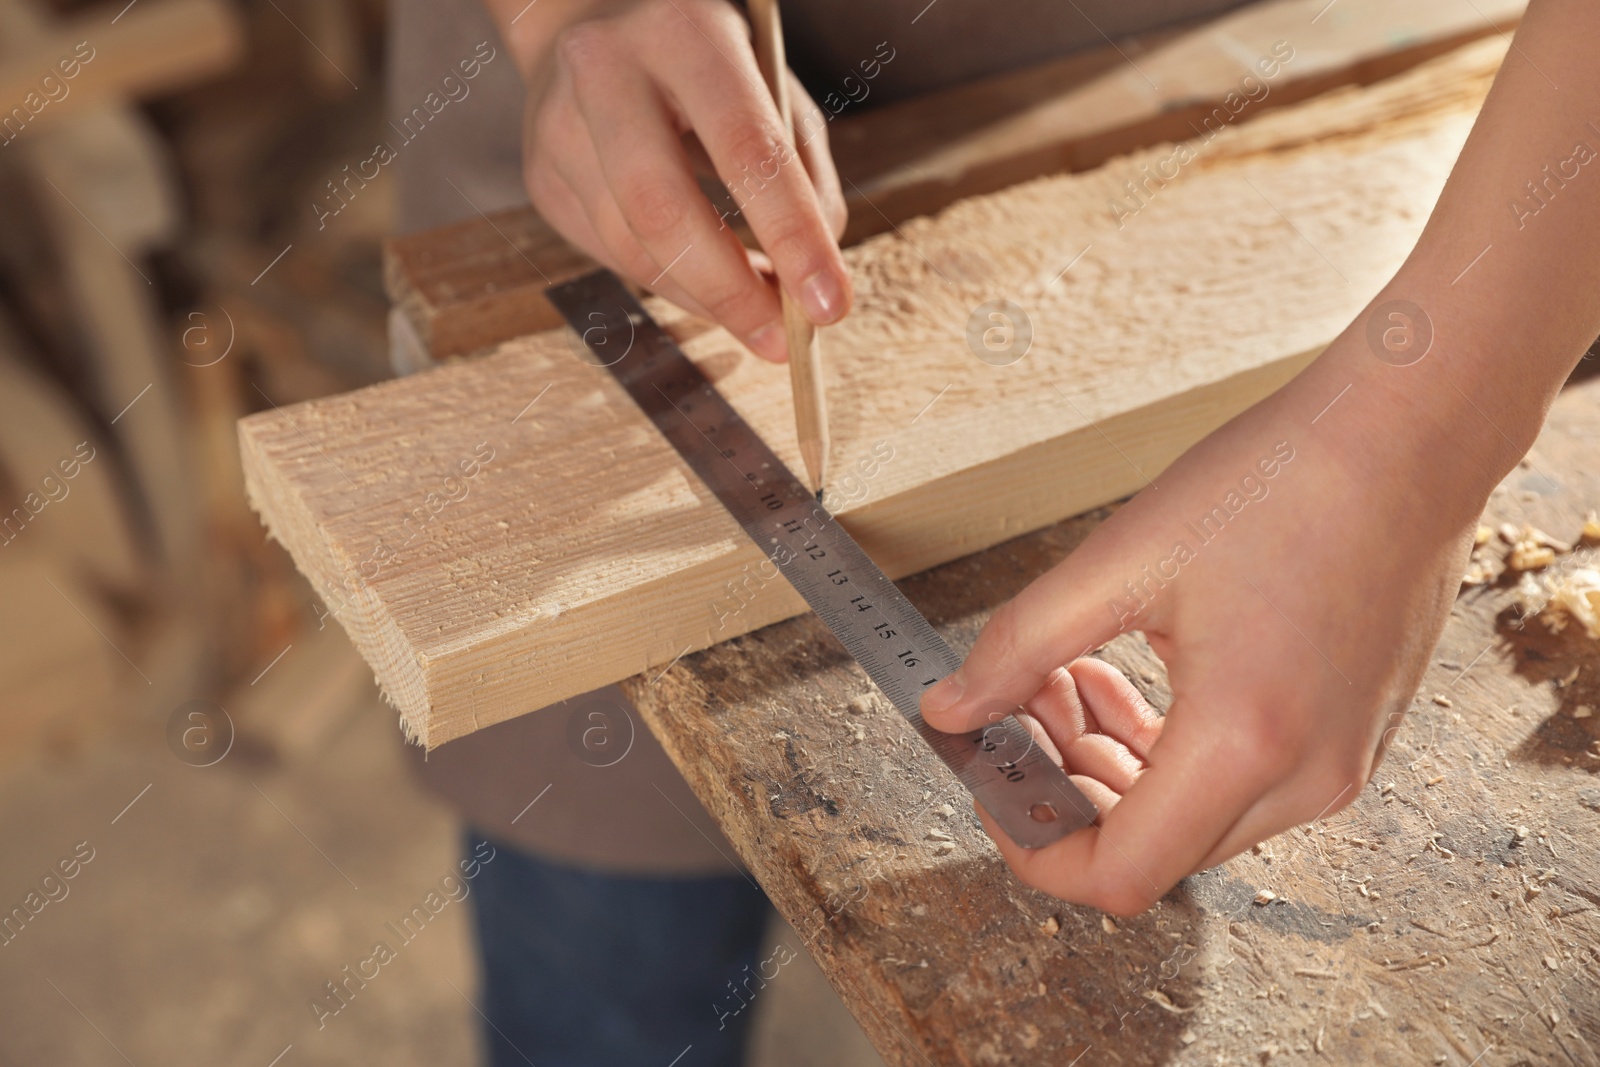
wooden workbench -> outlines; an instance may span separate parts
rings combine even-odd
[[[659,678],[638,676],[623,687],[890,1064],[1196,1064],[1286,1062],[1491,1065],[1600,1062],[1600,716],[1574,717],[1575,709],[1600,707],[1600,644],[1570,626],[1558,638],[1537,621],[1520,624],[1510,581],[1462,594],[1406,722],[1373,782],[1347,810],[1184,882],[1143,917],[1113,922],[1092,909],[1065,906],[1013,879],[973,817],[970,802],[814,615],[788,621],[685,658]],[[1531,455],[1495,493],[1484,522],[1527,523],[1569,537],[1600,497],[1600,377],[1566,389]],[[958,651],[968,649],[988,614],[1069,552],[1110,512],[1104,508],[909,579],[900,585]],[[1169,701],[1162,666],[1139,637],[1123,637],[1103,651],[1161,708]],[[1596,567],[1600,550],[1580,549],[1575,558]],[[949,834],[953,851],[929,832]]]

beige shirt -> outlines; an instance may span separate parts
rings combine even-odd
[[[444,746],[426,758],[411,750],[422,779],[480,829],[558,861],[621,873],[685,876],[737,870],[730,847],[623,695],[613,686],[491,727]],[[786,0],[783,10],[790,63],[820,103],[829,95],[871,106],[1103,44],[1105,40],[1237,6],[1236,0]],[[479,0],[392,0],[388,97],[394,125],[400,232],[409,232],[527,203],[520,176],[522,88],[517,71]],[[869,88],[856,76],[892,49],[893,61],[875,66]],[[427,109],[425,121],[404,124],[419,106]]]

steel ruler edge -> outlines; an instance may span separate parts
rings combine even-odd
[[[929,746],[1011,838],[1025,848],[1040,848],[1092,823],[1098,812],[1013,715],[966,734],[947,734],[925,723],[919,711],[920,693],[959,666],[961,659],[865,552],[730,405],[612,272],[601,270],[549,288],[545,293],[583,343],[574,349],[589,363],[608,370],[712,493],[768,557]]]

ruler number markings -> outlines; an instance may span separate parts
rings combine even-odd
[[[1019,845],[1039,848],[1093,821],[1095,810],[1013,716],[963,735],[941,733],[922,721],[919,694],[958,666],[961,660],[827,510],[808,492],[610,272],[601,271],[550,289],[547,294],[569,321],[583,321],[594,307],[615,307],[624,317],[580,332],[587,343],[597,331],[605,335],[591,349],[626,339],[624,355],[604,365],[712,493],[772,561],[919,734]],[[704,407],[709,422],[703,426],[694,418]]]

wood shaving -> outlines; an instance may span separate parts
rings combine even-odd
[[[1526,544],[1550,548],[1556,553],[1565,554],[1572,550],[1572,545],[1530,525],[1524,525],[1520,529],[1509,523],[1502,523],[1499,528],[1499,534],[1502,540],[1511,545]]]
[[[1600,544],[1600,514],[1592,510],[1587,513],[1580,537],[1584,543],[1595,544]]]
[[[1053,937],[1060,931],[1060,923],[1058,918],[1052,915],[1040,924],[1040,929],[1046,936]]]
[[[1530,541],[1522,541],[1513,546],[1507,557],[1507,565],[1512,571],[1524,572],[1541,569],[1553,563],[1556,558],[1556,552],[1550,547],[1536,544]]]
[[[1450,698],[1442,694],[1435,694],[1432,699],[1435,704],[1447,708],[1453,707],[1453,703]]]
[[[1474,541],[1475,547],[1480,547],[1488,543],[1494,532],[1489,526],[1479,524],[1476,530]]]
[[[1525,525],[1519,529],[1509,524],[1502,524],[1499,529],[1500,538],[1511,546],[1506,558],[1506,566],[1513,571],[1524,572],[1541,569],[1553,563],[1557,556],[1572,552],[1572,545],[1529,525]],[[1483,563],[1482,554],[1475,551],[1473,559],[1479,563]]]
[[[1486,585],[1495,580],[1495,570],[1488,560],[1479,558],[1475,554],[1462,578],[1462,584],[1467,586]]]
[[[1102,928],[1105,933],[1113,935],[1118,933],[1119,929],[1110,916],[1102,914],[1101,919]]]
[[[1161,990],[1148,990],[1143,994],[1147,999],[1169,1013],[1176,1014],[1186,1014],[1194,1010],[1194,1006],[1182,1008],[1174,1004]]]
[[[1574,547],[1571,543],[1561,540],[1530,526],[1525,526],[1523,530],[1524,539],[1531,540],[1539,544],[1550,548],[1559,554],[1570,553]]]
[[[1254,903],[1263,906],[1267,905],[1278,899],[1277,894],[1269,889],[1259,889],[1254,898]]]
[[[1525,615],[1539,615],[1553,633],[1559,633],[1571,622],[1577,622],[1591,639],[1600,640],[1600,569],[1581,568],[1556,578],[1541,578],[1526,573],[1516,589],[1518,600]]]
[[[1413,959],[1398,963],[1388,963],[1386,966],[1388,970],[1393,971],[1411,970],[1423,967],[1444,967],[1448,962],[1448,957],[1442,954],[1434,954],[1426,952]]]
[[[936,829],[928,831],[926,836],[930,839],[940,841],[949,841],[954,840],[949,833]]]
[[[1572,712],[1573,719],[1584,719],[1593,716],[1593,708],[1589,705],[1577,705]]]

